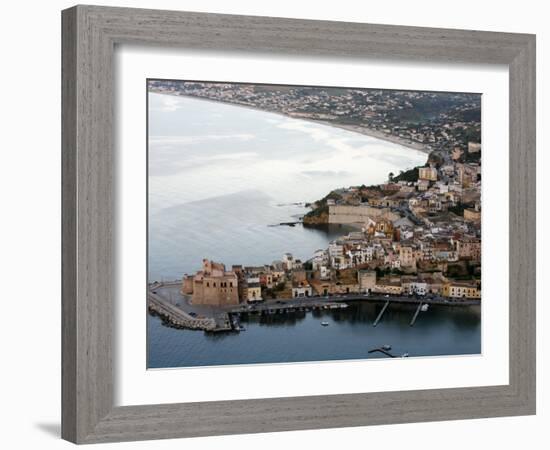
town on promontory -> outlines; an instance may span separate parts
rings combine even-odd
[[[157,80],[148,80],[149,249],[147,299],[148,312],[148,367],[164,367],[478,354],[481,350],[482,244],[481,95],[466,93]]]

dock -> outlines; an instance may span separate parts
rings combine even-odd
[[[423,303],[424,302],[420,301],[417,308],[409,325],[409,326],[413,327],[421,310]]]
[[[376,318],[373,324],[373,327],[376,327],[378,323],[381,319],[384,313],[389,305],[390,302],[388,301],[387,300],[382,309]]]
[[[382,348],[376,348],[368,351],[369,355],[371,353],[379,352],[382,353],[391,358],[396,358],[396,356],[387,351]]]

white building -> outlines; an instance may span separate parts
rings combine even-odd
[[[416,281],[411,281],[409,285],[409,294],[424,296],[426,295],[428,288],[428,286],[426,282],[415,280]]]
[[[326,265],[328,264],[329,260],[327,252],[324,250],[320,249],[315,252],[312,259],[311,258],[312,268],[314,270],[320,270],[321,266]]]
[[[347,265],[344,260],[344,249],[343,245],[337,242],[330,242],[328,250],[331,266],[337,269],[341,269],[346,268]]]
[[[374,251],[373,247],[369,246],[364,246],[358,245],[353,248],[349,249],[346,254],[349,260],[352,267],[366,263],[372,261],[373,257]]]
[[[296,266],[296,261],[291,253],[285,253],[282,258],[283,264],[287,271],[288,270],[293,270]]]
[[[310,297],[312,294],[312,288],[307,281],[306,281],[301,282],[301,283],[293,285],[292,290],[292,297],[294,298],[305,297]]]
[[[324,280],[329,279],[330,277],[330,270],[326,265],[322,265],[319,269],[320,273],[320,278]]]

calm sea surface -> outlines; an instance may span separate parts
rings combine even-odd
[[[410,328],[409,323],[415,311],[414,305],[390,305],[376,328],[371,325],[384,304],[354,303],[344,310],[328,310],[285,314],[262,317],[250,315],[240,321],[247,330],[239,333],[207,334],[201,331],[181,330],[165,327],[158,317],[148,316],[149,333],[148,364],[151,368],[238,364],[381,358],[387,357],[379,353],[368,354],[368,350],[388,344],[392,346],[392,353],[399,356],[407,352],[411,356],[423,356],[477,354],[481,353],[480,336],[480,307],[456,307],[432,306],[427,312],[421,312],[414,326]],[[329,326],[321,326],[321,321],[327,321]]]
[[[199,269],[202,258],[209,258],[227,264],[259,265],[272,262],[288,251],[305,261],[316,249],[326,248],[331,239],[350,230],[344,227],[318,228],[269,226],[294,220],[308,211],[302,204],[322,198],[333,188],[384,182],[389,172],[395,173],[425,163],[427,155],[414,150],[348,131],[260,111],[208,101],[149,93],[149,113],[148,276],[150,281],[178,279]],[[331,326],[321,328],[319,317],[310,312],[303,317],[288,315],[268,324],[253,318],[245,326],[248,330],[240,334],[207,335],[202,332],[171,329],[163,326],[157,317],[148,317],[149,367],[162,367],[365,358],[367,346],[389,344],[412,355],[469,354],[480,352],[479,309],[434,309],[422,314],[414,327],[407,326],[412,313],[404,307],[384,316],[384,323],[375,328],[370,325],[377,305],[352,306],[344,311],[330,312]]]

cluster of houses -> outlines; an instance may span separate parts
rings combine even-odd
[[[194,275],[186,275],[183,280],[182,293],[191,296],[192,304],[213,306],[236,305],[242,303],[252,303],[275,298],[283,300],[305,297],[356,294],[412,295],[419,296],[429,296],[433,295],[454,298],[481,299],[481,287],[479,279],[458,280],[445,276],[443,270],[409,273],[389,273],[385,275],[376,269],[369,263],[359,263],[353,268],[341,270],[332,267],[329,259],[321,263],[319,261],[303,263],[293,258],[288,252],[283,257],[284,261],[275,261],[269,265],[251,267],[233,266],[228,271],[223,264],[203,259],[203,268]],[[385,267],[381,260],[378,267]],[[415,256],[409,257],[413,262]]]
[[[233,265],[229,270],[222,264],[203,259],[203,268],[194,275],[184,275],[182,293],[192,296],[193,304],[229,305],[275,298],[279,299],[346,294],[435,295],[453,298],[479,299],[481,295],[481,201],[480,163],[465,163],[451,155],[448,163],[418,168],[418,179],[414,181],[391,181],[379,186],[346,188],[335,191],[338,195],[327,201],[330,222],[355,224],[357,229],[332,241],[326,249],[319,249],[304,263],[288,252],[279,260],[263,266],[249,266]],[[470,143],[467,151],[480,152],[480,144]]]
[[[432,150],[438,150],[448,145],[461,144],[464,131],[480,130],[479,118],[470,112],[480,110],[480,98],[479,94],[422,92],[367,89],[336,89],[301,86],[286,87],[245,84],[197,82],[180,82],[164,80],[151,80],[148,87],[154,92],[176,95],[186,95],[282,113],[290,117],[324,121],[337,124],[348,123],[352,119],[358,125],[401,140],[420,144]],[[426,118],[421,125],[411,125],[401,120],[404,111],[415,109],[416,104],[434,103],[439,114],[435,117]],[[436,106],[442,100],[442,106]],[[472,117],[465,118],[464,113]]]

